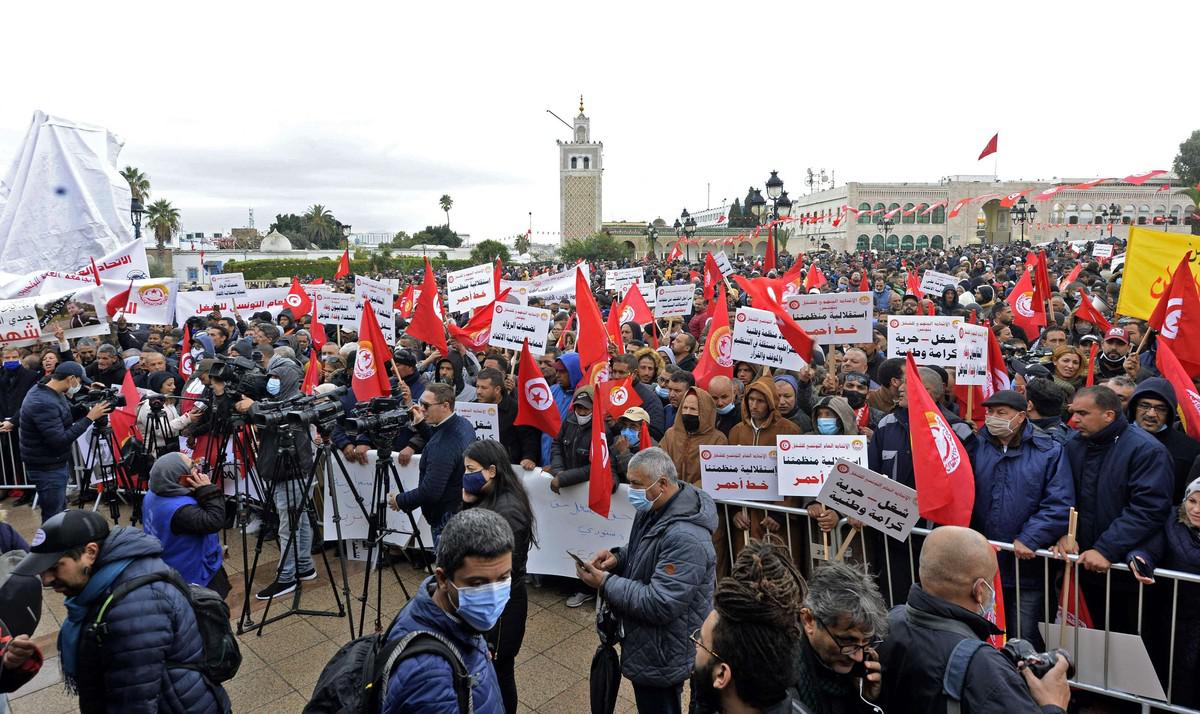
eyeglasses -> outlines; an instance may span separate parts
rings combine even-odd
[[[865,643],[846,644],[833,633],[821,619],[814,617],[814,619],[839,648],[840,653],[844,655],[853,655],[867,649],[877,649],[882,643],[883,639],[873,639]]]
[[[1170,408],[1165,405],[1153,405],[1143,401],[1140,401],[1136,406],[1136,412],[1143,413],[1152,411],[1158,414],[1165,416],[1170,415]]]
[[[690,633],[689,637],[693,643],[703,649],[716,659],[723,661],[723,659],[713,650],[703,643],[700,637],[701,632],[701,628],[697,628]]]

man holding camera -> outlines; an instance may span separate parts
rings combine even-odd
[[[92,406],[82,418],[75,420],[67,398],[93,382],[77,362],[63,362],[58,365],[45,384],[36,384],[28,392],[20,410],[19,439],[21,458],[25,465],[27,479],[36,487],[43,523],[56,514],[65,510],[66,487],[70,478],[69,465],[72,443],[82,435],[91,424],[110,412],[113,406],[108,402],[101,402]]]
[[[962,527],[944,526],[935,529],[923,544],[919,564],[920,583],[911,587],[906,604],[895,607],[889,615],[889,635],[878,650],[884,673],[882,707],[888,714],[942,712],[980,713],[1065,712],[1071,696],[1067,680],[1068,660],[1058,654],[1056,664],[1039,678],[1022,661],[1015,666],[1007,656],[987,643],[989,637],[1003,633],[986,617],[995,609],[995,594],[991,586],[998,566],[995,552],[981,533]]]

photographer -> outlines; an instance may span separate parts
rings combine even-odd
[[[198,422],[203,412],[193,410],[185,415],[180,415],[175,405],[175,400],[165,396],[146,397],[137,405],[136,418],[137,425],[144,439],[148,440],[153,423],[154,443],[146,443],[146,448],[159,455],[178,450],[178,436],[187,425]],[[148,375],[145,388],[160,395],[169,395],[174,393],[177,380],[176,375],[168,372],[155,372]]]
[[[91,424],[109,413],[112,407],[109,402],[101,402],[92,406],[82,418],[75,420],[67,397],[76,395],[82,387],[92,383],[81,365],[75,362],[63,362],[57,366],[45,384],[36,384],[30,390],[21,406],[19,424],[19,438],[21,457],[25,465],[27,480],[36,487],[43,522],[65,509],[66,486],[70,479],[69,464],[72,443],[86,431]]]
[[[1066,658],[1062,658],[1040,679],[1027,668],[1015,667],[1005,654],[987,645],[987,638],[1002,633],[986,616],[994,610],[995,598],[991,583],[997,570],[997,558],[989,542],[978,532],[961,527],[943,526],[935,529],[923,544],[919,565],[920,583],[911,587],[906,604],[895,607],[889,615],[890,633],[878,651],[886,675],[881,706],[888,714],[942,712],[954,710],[971,713],[1065,712],[1070,698]],[[956,697],[950,697],[945,688],[948,679],[959,685]]]

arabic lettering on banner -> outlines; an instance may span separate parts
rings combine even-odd
[[[568,551],[589,562],[600,550],[627,546],[635,513],[628,499],[628,484],[621,484],[611,496],[609,517],[605,518],[588,509],[589,487],[587,482],[568,487],[562,487],[557,495],[549,489],[550,478],[539,469],[527,472],[517,465],[512,468],[522,479],[536,521],[539,546],[530,549],[526,568],[529,573],[576,578],[575,564]]]
[[[733,360],[765,365],[775,369],[792,370],[801,370],[807,364],[792,348],[783,336],[777,326],[775,316],[768,311],[746,307],[737,309],[734,321],[732,355]]]
[[[605,290],[612,290],[622,294],[627,286],[643,281],[644,277],[643,269],[639,267],[634,268],[612,269],[605,270],[604,276],[605,280],[604,286]]]
[[[576,290],[575,276],[577,268],[582,269],[586,279],[590,281],[590,266],[585,262],[567,269],[558,273],[534,277],[531,281],[526,298],[534,297],[549,300],[574,299]]]
[[[695,290],[695,286],[691,284],[665,285],[657,288],[657,301],[653,309],[656,318],[688,315],[692,313]]]
[[[983,385],[990,380],[987,367],[988,341],[988,328],[983,326],[964,322],[959,325],[958,350],[959,355],[956,365],[956,384],[965,385]]]
[[[149,273],[144,243],[140,240],[134,240],[95,260],[96,269],[101,279],[127,280],[147,278]],[[40,271],[5,281],[0,287],[0,297],[9,298],[27,297],[44,292],[55,291],[72,288],[59,286],[47,287],[44,283],[49,278],[73,279],[95,284],[95,276],[90,263],[76,271]]]
[[[348,475],[358,493],[366,496],[366,507],[370,510],[369,496],[373,491],[378,452],[371,450],[366,453],[368,463],[362,464],[348,460],[344,461],[345,475],[339,467],[328,470],[325,477],[332,477],[333,489],[326,482],[324,490],[323,529],[325,541],[337,541],[339,531],[334,521],[335,513],[340,516],[340,533],[343,540],[364,539],[368,537],[370,512],[364,513],[347,481]],[[385,507],[387,528],[399,531],[385,535],[384,543],[405,546],[411,538],[412,525],[405,512],[394,511]],[[398,453],[392,453],[392,460],[401,483],[406,491],[418,488],[420,455],[414,456],[406,467],[399,465]],[[432,548],[432,533],[419,508],[412,512],[425,547]],[[333,505],[333,498],[336,494],[337,504],[336,512]]]
[[[779,475],[779,494],[784,495],[815,497],[822,489],[836,461],[845,460],[863,466],[867,466],[867,437],[860,435],[778,435],[777,439],[777,471]]]
[[[544,355],[551,318],[550,312],[544,309],[498,302],[494,307],[489,344],[504,349],[521,350],[524,342],[528,338],[530,352],[537,355]]]
[[[484,403],[455,401],[455,413],[471,422],[474,426],[477,440],[491,439],[500,442],[498,405]]]
[[[395,321],[393,315],[393,290],[387,282],[374,280],[359,276],[355,276],[355,300],[360,306],[363,302],[364,298],[369,300],[375,312],[377,320],[388,345],[395,345]],[[357,330],[357,324],[353,329]]]
[[[1111,258],[1114,252],[1114,246],[1111,244],[1096,243],[1094,244],[1092,253],[1093,257],[1104,258]]]
[[[246,295],[235,299],[216,297],[212,291],[191,291],[181,292],[176,295],[175,306],[176,324],[182,325],[191,316],[207,316],[215,310],[232,314],[231,304],[235,304],[238,311],[247,320],[253,313],[266,311],[276,318],[286,304],[287,288],[247,289]]]
[[[358,330],[361,313],[360,304],[353,295],[342,293],[331,293],[316,297],[317,311],[317,319],[323,325],[336,325],[341,329],[354,331]]]
[[[240,298],[246,294],[246,287],[243,274],[239,273],[216,274],[210,276],[210,282],[213,291],[216,296],[222,298]]]
[[[61,326],[67,339],[88,336],[110,334],[109,324],[98,316],[103,314],[104,304],[102,292],[93,284],[88,284],[72,290],[61,291],[12,300],[0,300],[0,343],[15,347],[33,345],[40,341],[56,341],[54,331],[57,326]]]
[[[906,540],[919,517],[916,491],[858,464],[840,459],[834,466],[816,500],[845,516],[859,520],[864,524],[900,541]]]
[[[702,488],[714,498],[733,500],[779,500],[778,480],[776,473],[777,450],[776,446],[747,446],[699,445]]]
[[[954,276],[928,269],[923,273],[920,285],[920,290],[928,296],[940,296],[946,288],[958,286],[959,280]]]
[[[723,250],[713,255],[715,262],[723,277],[733,276],[734,270],[727,255]]]
[[[958,326],[963,322],[962,318],[943,316],[917,316],[896,315],[888,317],[888,357],[901,357],[912,353],[917,365],[936,365],[944,367],[955,367],[958,362]]]
[[[492,302],[495,298],[494,266],[489,263],[479,265],[448,273],[446,277],[448,313],[463,313]]]
[[[332,285],[321,283],[302,283],[301,286],[304,291],[311,297],[324,296],[330,294],[334,294],[334,289]]]
[[[849,292],[844,293],[810,294],[796,294],[787,298],[786,307],[793,320],[818,344],[856,344],[873,341],[872,330],[874,302],[869,292]]]
[[[657,304],[657,293],[655,284],[652,282],[639,282],[635,283],[642,295],[643,299],[647,306],[653,311]]]

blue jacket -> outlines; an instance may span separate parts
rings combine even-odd
[[[1067,532],[1070,508],[1075,504],[1074,484],[1069,466],[1060,445],[1026,420],[1019,445],[1003,450],[984,428],[979,431],[969,452],[975,477],[975,501],[970,526],[990,539],[1013,543],[1014,539],[1035,550],[1056,544],[1058,538]],[[1003,582],[1007,586],[1013,586],[1012,556],[1005,551],[1000,561]],[[1039,580],[1027,576],[1026,568],[1022,568],[1021,588],[1038,587]],[[1033,576],[1041,571],[1040,566],[1029,570],[1028,575]]]
[[[425,518],[435,532],[440,532],[441,527],[452,514],[457,511],[462,501],[463,453],[468,446],[475,441],[475,431],[472,422],[457,414],[435,427],[430,427],[423,421],[418,428],[421,434],[427,438],[419,464],[419,483],[417,488],[397,495],[397,503],[401,510],[412,510],[420,507]]]
[[[71,455],[71,444],[82,435],[93,422],[85,418],[75,421],[72,417],[70,406],[65,397],[44,384],[36,384],[28,392],[20,409],[19,438],[21,457],[26,467],[38,470],[50,470],[66,465]]]
[[[718,525],[716,507],[710,496],[687,483],[677,482],[681,490],[658,511],[639,512],[635,517],[627,546],[612,551],[618,560],[618,567],[603,583],[601,592],[621,621],[624,632],[621,642],[621,666],[623,675],[636,684],[660,687],[679,684],[687,679],[693,667],[695,648],[689,637],[691,632],[702,625],[710,610],[715,583],[715,553],[711,537]]]
[[[911,488],[916,488],[912,456],[907,409],[898,407],[881,419],[868,445],[869,468]],[[966,449],[971,454],[975,437],[972,427],[957,416],[941,408],[941,412]]]
[[[134,712],[210,713],[230,711],[229,699],[221,686],[208,683],[200,672],[184,668],[167,668],[166,662],[199,663],[203,656],[203,643],[191,605],[181,591],[169,582],[155,582],[133,590],[107,612],[105,617],[108,633],[99,652],[86,634],[80,637],[78,684],[81,711],[126,714]],[[169,569],[161,559],[162,547],[157,539],[133,528],[114,527],[104,542],[94,568],[112,561],[135,558],[113,582],[113,587],[139,576]]]
[[[474,711],[480,714],[499,713],[505,711],[495,672],[483,636],[470,630],[435,604],[431,594],[435,579],[430,575],[417,589],[412,599],[398,616],[388,635],[390,641],[416,630],[429,631],[445,637],[458,649],[473,680],[472,699]],[[421,654],[402,660],[388,680],[382,711],[386,714],[459,714],[457,695],[453,686],[451,665],[443,658],[434,654]]]
[[[1077,538],[1081,550],[1096,549],[1111,562],[1125,563],[1129,552],[1161,528],[1171,508],[1173,466],[1168,452],[1153,436],[1128,422],[1124,416],[1118,416],[1114,422],[1089,439],[1076,432],[1064,446],[1073,473],[1079,522]]]

